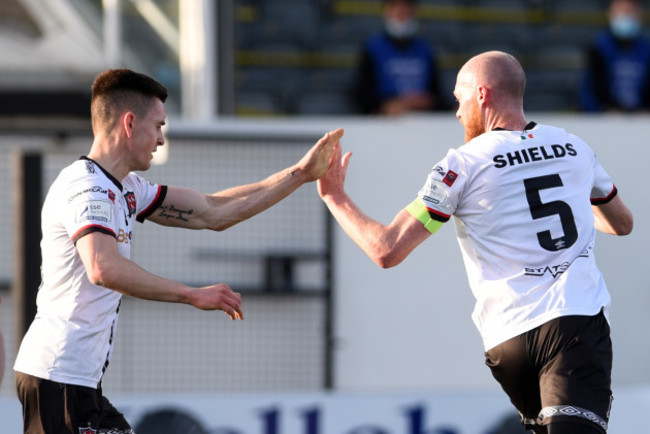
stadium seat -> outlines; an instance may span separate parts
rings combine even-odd
[[[474,0],[477,7],[482,7],[498,9],[507,9],[512,10],[521,9],[525,9],[531,6],[530,0]]]
[[[560,49],[569,49],[574,48],[585,49],[593,40],[596,35],[602,28],[590,25],[563,25],[551,23],[531,29],[531,33],[534,37],[535,45],[538,50],[549,49],[556,46]]]
[[[342,92],[337,93],[331,92],[319,92],[306,92],[297,97],[295,113],[302,115],[342,115],[355,113],[355,108],[348,93]]]
[[[598,20],[604,20],[608,0],[422,0],[418,3],[420,10],[420,34],[436,47],[442,75],[441,84],[443,96],[449,96],[449,105],[454,106],[452,93],[458,68],[471,56],[487,50],[502,50],[515,55],[533,78],[529,82],[529,101],[539,108],[560,107],[564,110],[575,106],[571,100],[577,86],[576,78],[583,65],[584,51],[601,27]],[[327,93],[348,96],[354,83],[358,56],[366,39],[382,30],[381,0],[343,5],[335,0],[240,0],[254,3],[259,11],[257,23],[247,23],[256,36],[247,36],[246,56],[253,63],[238,62],[237,90],[273,91],[280,94],[286,110],[293,112],[336,111],[345,109],[332,98],[319,104],[310,102],[319,98],[310,94]],[[550,90],[548,96],[534,94],[533,86]],[[251,68],[266,69],[266,73],[249,74]],[[481,11],[490,12],[481,18]],[[538,14],[543,9],[547,14]]]
[[[438,20],[428,19],[426,20],[421,20],[419,32],[422,37],[432,43],[438,53],[452,53],[456,52],[460,49],[463,38],[463,34],[465,26],[460,22],[453,20]]]
[[[338,15],[324,25],[320,35],[321,41],[327,41],[327,43],[335,43],[342,44],[344,43],[356,45],[360,49],[364,41],[369,37],[381,31],[383,25],[381,17],[377,15]]]
[[[546,0],[547,7],[555,12],[561,11],[584,12],[605,12],[611,0]]]
[[[564,68],[560,65],[553,68],[537,69],[531,68],[527,74],[527,83],[525,97],[525,110],[530,111],[575,111],[578,107],[578,96],[580,73],[580,69]]]
[[[350,92],[354,84],[356,77],[356,69],[352,68],[314,68],[306,72],[305,87],[311,91],[317,91],[346,92]]]
[[[242,116],[264,116],[286,114],[287,110],[283,104],[281,98],[271,92],[265,92],[260,90],[254,91],[241,90],[235,93],[235,114]]]
[[[527,113],[536,112],[547,112],[558,111],[571,112],[576,111],[578,103],[577,98],[577,94],[570,94],[563,92],[543,90],[527,93],[524,99],[524,107]]]
[[[320,10],[316,4],[311,1],[295,0],[266,0],[261,7],[261,19],[260,26],[262,30],[261,36],[267,41],[288,42],[309,46],[315,42],[319,37],[320,25]]]
[[[464,51],[474,54],[490,50],[499,50],[507,52],[516,56],[526,53],[530,50],[533,42],[529,25],[497,23],[478,23],[475,25],[469,26],[464,33]]]

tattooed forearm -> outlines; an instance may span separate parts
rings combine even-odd
[[[168,220],[171,219],[185,221],[189,221],[189,216],[191,216],[193,212],[193,209],[185,210],[179,210],[172,204],[169,205],[161,206],[159,209],[158,217],[164,218]]]

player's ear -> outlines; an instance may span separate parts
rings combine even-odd
[[[131,138],[133,133],[133,127],[135,116],[133,112],[128,111],[123,114],[122,119],[122,127],[124,131],[128,138]]]
[[[481,105],[485,104],[488,100],[490,93],[489,89],[486,86],[482,85],[478,85],[476,90],[476,94],[477,102]]]

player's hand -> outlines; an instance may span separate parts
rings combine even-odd
[[[227,284],[217,284],[200,288],[196,288],[193,299],[191,304],[195,307],[204,310],[222,310],[233,320],[238,319],[243,320],[243,312],[241,306],[241,294],[234,292]]]
[[[342,156],[342,148],[338,143],[334,151],[328,171],[318,180],[317,186],[319,194],[322,198],[338,193],[343,192],[347,169],[352,153],[348,152]]]
[[[340,128],[328,132],[309,150],[297,164],[302,171],[305,177],[305,182],[310,182],[322,177],[328,169],[335,147],[339,144],[340,140],[344,133],[344,129]]]

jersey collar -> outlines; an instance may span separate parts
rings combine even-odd
[[[89,161],[95,164],[104,174],[110,180],[122,191],[123,187],[120,181],[119,181],[112,175],[107,171],[98,163],[92,159],[87,157],[88,156],[82,156],[78,159],[82,160]]]
[[[537,125],[536,122],[531,121],[525,126],[524,131],[530,130],[532,129]],[[492,130],[493,131],[511,131],[504,128],[498,127],[497,127]]]

